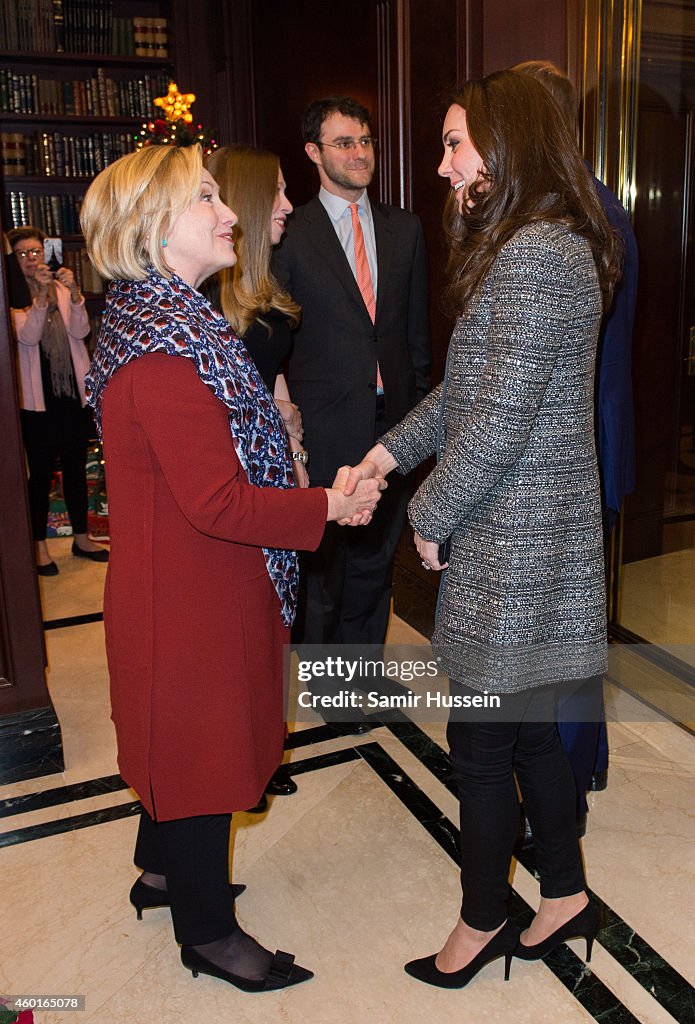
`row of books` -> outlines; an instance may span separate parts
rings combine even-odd
[[[8,222],[12,228],[29,225],[36,226],[42,229],[46,235],[56,236],[80,234],[79,214],[84,196],[64,195],[30,195],[21,191],[9,191],[6,195]]]
[[[19,73],[0,67],[0,110],[8,113],[86,117],[119,117],[150,118],[155,114],[154,98],[166,94],[170,78],[165,72],[124,80],[115,80],[106,76],[103,68],[97,68],[94,77],[71,81],[40,78],[34,73]]]
[[[64,247],[63,252],[63,265],[67,267],[72,271],[78,286],[83,293],[101,294],[104,290],[104,282],[94,267],[88,255],[86,248],[73,249]]]
[[[17,133],[0,133],[0,149],[4,177],[22,176],[67,177],[93,177],[118,158],[136,149],[135,136],[127,132],[113,133],[102,132],[79,136],[67,135],[57,132],[37,132],[32,135]]]
[[[166,18],[144,17],[114,17],[112,0],[3,0],[0,10],[0,49],[19,52],[59,52],[130,55],[168,59],[168,24]]]

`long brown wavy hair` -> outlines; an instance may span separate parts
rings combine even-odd
[[[234,232],[237,261],[235,267],[222,269],[206,289],[214,304],[217,290],[223,315],[242,338],[251,324],[272,308],[287,315],[293,327],[299,322],[300,308],[280,286],[270,271],[271,244],[270,233],[271,214],[277,193],[280,160],[274,153],[243,146],[230,146],[217,149],[205,163],[219,186],[221,199],[239,216]]]
[[[459,314],[465,309],[505,243],[525,224],[541,221],[560,223],[589,240],[606,309],[610,306],[613,289],[620,276],[622,244],[604,214],[575,139],[550,94],[538,81],[526,74],[505,70],[467,83],[449,99],[465,110],[469,136],[485,167],[482,177],[467,190],[471,203],[459,211],[452,191],[448,198],[443,221],[450,245],[448,267],[450,282],[446,297],[451,313]]]

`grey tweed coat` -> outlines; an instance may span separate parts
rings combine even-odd
[[[442,578],[433,648],[449,676],[476,689],[503,694],[600,673],[606,668],[605,588],[599,482],[593,428],[595,353],[601,315],[601,295],[589,243],[560,225],[540,223],[524,226],[506,244],[455,329],[450,344],[448,386],[440,385],[381,440],[405,473],[435,452],[442,398],[444,437],[440,461],[409,502],[409,520],[424,539],[440,542],[452,534],[450,566]]]

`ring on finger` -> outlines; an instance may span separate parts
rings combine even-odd
[[[428,561],[423,560],[421,561],[422,567],[426,570],[431,570],[431,566]]]

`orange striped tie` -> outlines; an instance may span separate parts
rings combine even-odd
[[[363,232],[360,221],[357,202],[349,205],[351,214],[355,256],[356,280],[371,320],[375,323],[376,303],[372,280],[367,257]],[[377,361],[377,389],[383,394],[383,384]]]

